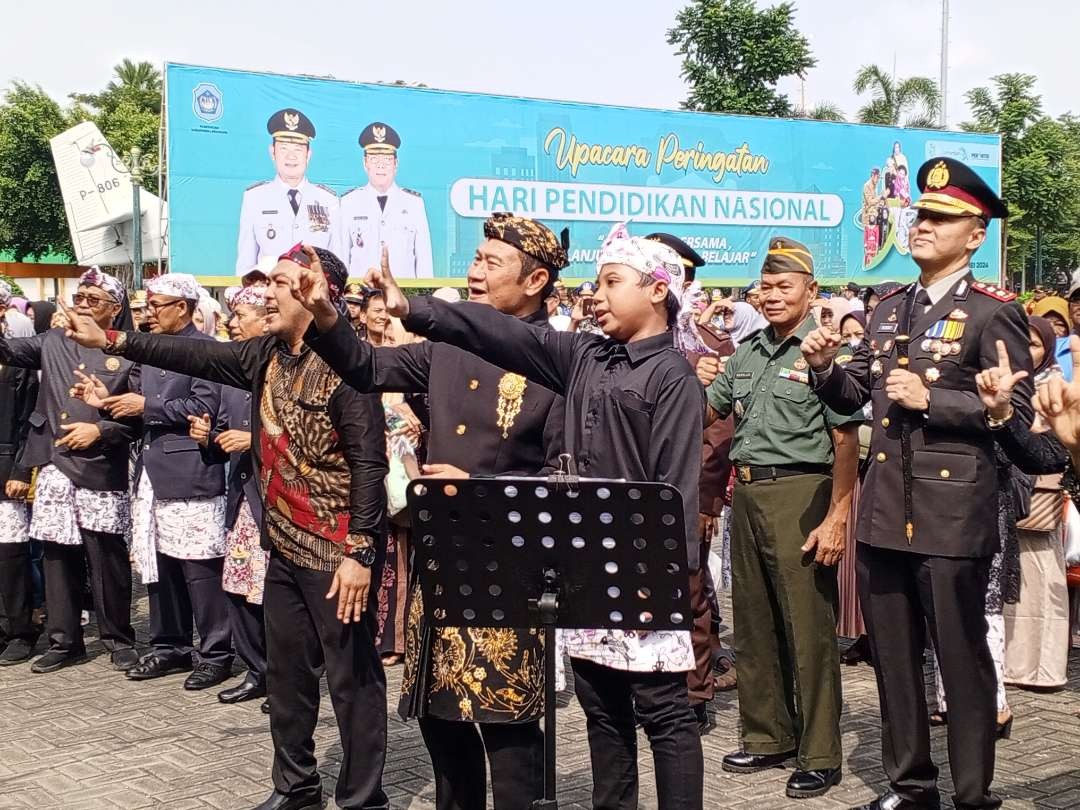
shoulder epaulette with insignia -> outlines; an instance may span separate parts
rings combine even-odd
[[[976,281],[971,284],[971,289],[1001,302],[1010,302],[1016,299],[1016,294],[994,285]]]
[[[421,197],[421,193],[418,191],[402,187],[402,190],[406,193],[414,196]]]
[[[879,303],[902,292],[906,292],[912,288],[912,284],[908,284],[896,288],[879,297]]]
[[[326,185],[318,183],[313,184],[322,190],[326,191],[335,196],[338,196],[337,192],[332,188]]]
[[[245,191],[254,189],[263,185],[265,185],[271,182],[270,180],[264,180],[252,184],[245,189]]]

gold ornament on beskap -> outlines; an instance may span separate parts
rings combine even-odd
[[[939,189],[948,186],[950,178],[949,169],[944,161],[939,161],[930,171],[927,176],[926,184],[928,188]]]
[[[500,380],[498,387],[497,426],[502,429],[502,438],[508,438],[508,432],[520,411],[523,398],[527,385],[527,381],[523,376],[512,373],[505,373]]]

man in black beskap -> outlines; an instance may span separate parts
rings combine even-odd
[[[543,735],[538,722],[543,711],[544,651],[541,637],[533,629],[430,628],[424,621],[419,590],[415,592],[409,615],[400,714],[417,719],[435,771],[437,809],[466,810],[484,806],[486,799],[485,753],[490,769],[494,810],[524,810],[543,794]],[[317,331],[308,334],[307,343],[357,390],[429,394],[430,426],[425,473],[442,477],[536,475],[561,452],[562,397],[453,346],[425,341],[397,347],[376,348],[358,338],[346,320],[330,309],[315,308]],[[567,260],[565,244],[537,220],[497,213],[484,223],[484,241],[479,245],[467,275],[469,299],[548,330],[545,300]],[[435,674],[435,664],[458,649],[471,664],[466,670]],[[499,635],[505,643],[494,651],[488,641]],[[476,672],[484,673],[478,688],[473,688]]]
[[[256,810],[298,810],[321,807],[322,795],[312,736],[318,720],[321,674],[325,673],[339,728],[342,759],[335,796],[337,806],[346,810],[388,808],[381,782],[386,749],[385,674],[374,642],[378,573],[385,544],[386,472],[385,418],[378,395],[362,395],[343,383],[302,340],[312,318],[293,298],[291,288],[299,266],[314,262],[327,273],[329,286],[339,306],[347,270],[332,252],[297,246],[282,258],[272,272],[267,295],[267,336],[229,343],[206,341],[192,352],[190,341],[174,336],[100,330],[96,324],[72,317],[67,334],[79,343],[165,369],[252,391],[252,447],[263,500],[263,545],[271,549],[264,594],[268,663],[267,682],[274,749],[273,792]]]

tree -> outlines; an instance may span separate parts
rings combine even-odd
[[[758,9],[754,0],[693,0],[690,4],[678,12],[675,26],[667,32],[667,43],[678,47],[676,53],[683,57],[681,74],[690,86],[690,92],[682,107],[691,110],[774,116],[790,116],[793,109],[788,97],[776,90],[777,81],[788,76],[801,76],[816,63],[807,40],[794,25],[794,4],[787,2],[765,9]]]
[[[1036,78],[1026,74],[1002,74],[992,78],[993,88],[978,87],[965,94],[974,119],[961,125],[967,131],[1000,133],[1002,140],[1002,190],[1011,214],[1008,224],[1008,268],[1010,272],[1031,272],[1037,281],[1071,273],[1080,260],[1080,120],[1068,114],[1056,120],[1043,115],[1040,98],[1035,92]]]
[[[118,155],[124,155],[133,147],[139,147],[145,155],[156,156],[158,152],[162,90],[161,74],[155,66],[148,62],[135,63],[126,59],[114,67],[114,79],[110,81],[102,92],[93,94],[71,94],[70,98],[80,106],[85,105],[91,109],[85,115],[94,121]],[[158,193],[157,176],[151,173],[144,175],[143,185],[152,192]]]
[[[931,79],[924,77],[913,77],[897,80],[877,65],[865,65],[857,72],[852,88],[860,95],[870,90],[872,100],[859,110],[857,116],[860,123],[927,128],[937,128],[941,100],[937,84]],[[913,111],[911,115],[900,124],[905,114]]]
[[[73,255],[65,213],[49,143],[51,138],[78,122],[77,113],[66,112],[38,86],[15,82],[5,94],[0,110],[0,249],[13,251],[17,261],[50,253]]]

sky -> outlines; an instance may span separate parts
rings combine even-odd
[[[17,78],[39,84],[56,97],[99,89],[111,78],[112,66],[123,58],[326,76],[355,81],[404,80],[439,88],[634,106],[676,108],[687,95],[678,60],[665,36],[683,2],[675,0],[544,0],[538,3],[421,0],[300,2],[281,0],[185,0],[181,3],[60,0],[33,2],[5,1],[5,30],[26,35],[7,37],[0,55],[0,88]],[[948,96],[949,124],[954,127],[968,116],[963,93],[1002,72],[1026,72],[1038,75],[1045,113],[1080,112],[1075,80],[1080,71],[1076,34],[1080,29],[1080,4],[1063,0],[951,0]],[[796,104],[830,101],[853,119],[861,103],[850,87],[858,67],[873,62],[898,76],[939,76],[941,0],[869,3],[834,0],[797,1],[797,21],[819,62],[803,82],[791,78],[780,85]]]

